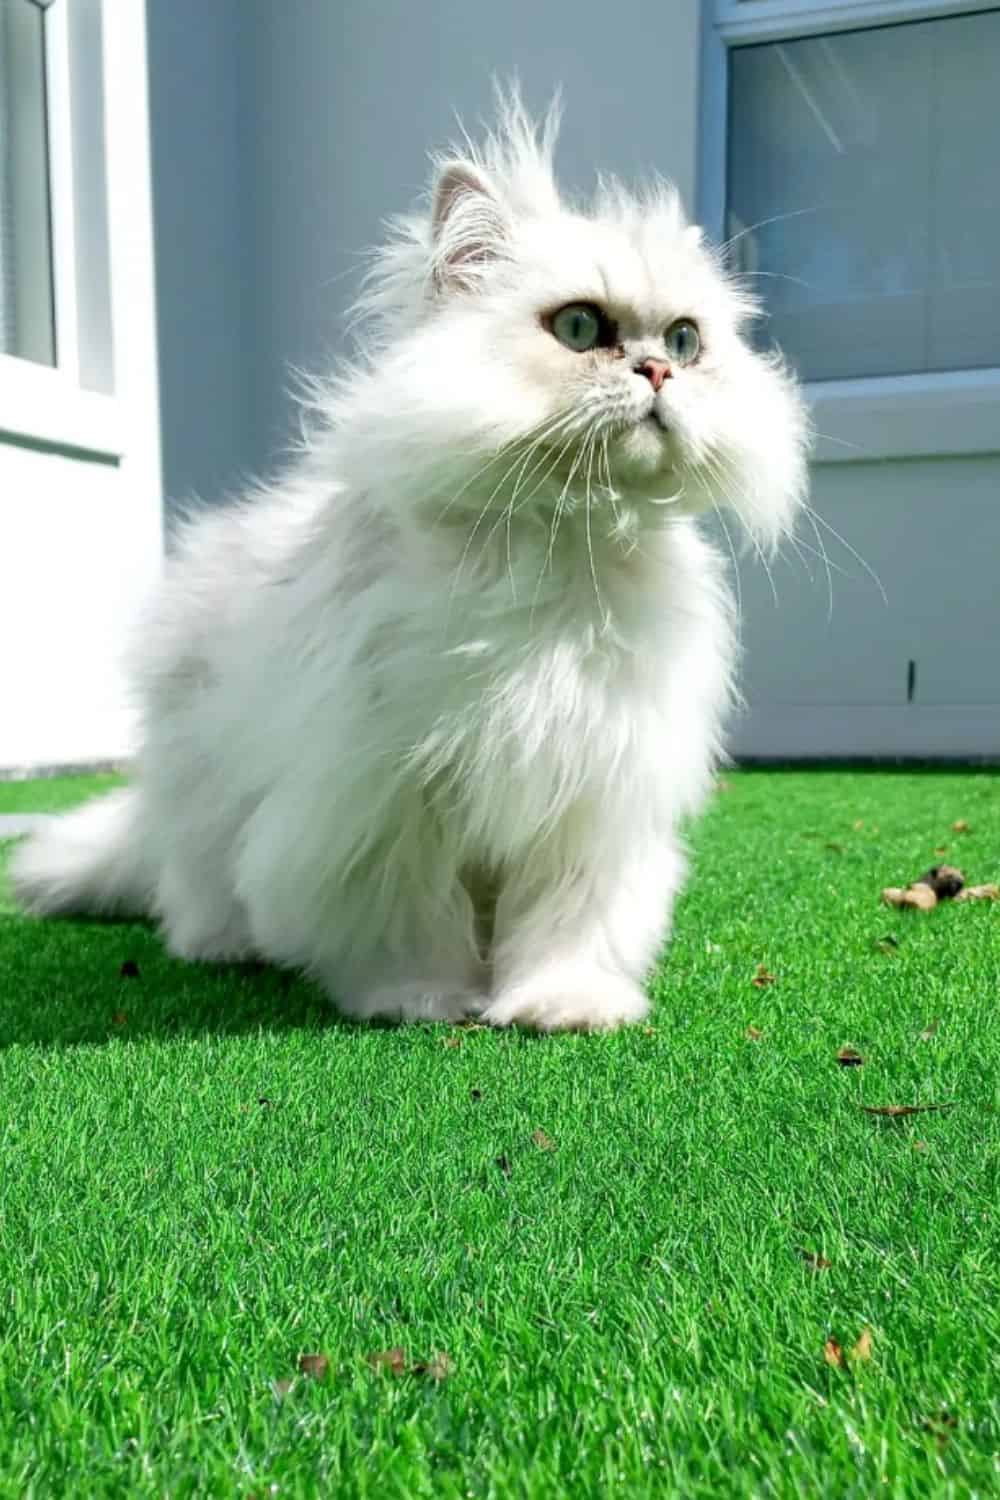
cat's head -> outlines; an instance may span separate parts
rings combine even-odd
[[[568,206],[559,196],[552,172],[555,113],[537,130],[514,98],[503,107],[501,128],[482,147],[438,160],[429,213],[397,222],[397,238],[380,253],[364,304],[375,323],[368,363],[372,381],[357,415],[386,424],[380,441],[399,455],[400,472],[422,473],[437,501],[453,488],[460,509],[501,508],[550,505],[560,493],[572,502],[589,491],[594,515],[656,525],[662,518],[728,503],[758,538],[772,541],[788,528],[805,486],[806,421],[797,386],[778,358],[753,351],[744,334],[756,307],[696,228],[686,222],[676,190],[659,182],[639,196],[605,182],[587,207]]]

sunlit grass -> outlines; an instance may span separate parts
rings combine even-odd
[[[310,985],[276,971],[178,964],[141,924],[24,921],[0,900],[0,1496],[204,1495],[471,1496],[960,1496],[993,1493],[1000,1479],[998,1153],[1000,906],[948,904],[929,914],[888,912],[878,895],[945,856],[978,882],[1000,877],[1000,778],[990,773],[748,772],[734,774],[694,833],[694,870],[655,989],[653,1025],[609,1036],[547,1038],[451,1028],[370,1029],[338,1023]],[[0,786],[0,811],[47,809],[91,786]],[[398,1346],[410,1367],[446,1352],[448,1374],[374,1371],[367,1357]],[[865,1114],[860,1105],[949,1103],[955,1107],[895,1121]],[[327,1355],[323,1382],[297,1372],[302,1353]],[[865,1328],[871,1331],[870,1359],[848,1357]],[[843,1369],[823,1359],[830,1337],[844,1349]],[[861,1067],[837,1065],[844,1044],[865,1057]],[[776,982],[752,984],[761,963]]]

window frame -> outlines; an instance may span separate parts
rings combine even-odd
[[[119,460],[124,452],[118,396],[89,391],[80,384],[79,311],[77,276],[77,242],[71,109],[71,77],[68,0],[31,0],[44,14],[44,41],[46,116],[56,365],[48,366],[19,356],[0,353],[0,442],[6,439]],[[105,33],[101,64],[106,108],[109,90],[115,86]]]
[[[819,463],[986,453],[1000,451],[1000,366],[977,369],[811,381],[804,384],[817,431],[814,457]],[[999,0],[703,0],[698,219],[717,242],[724,240],[729,102],[729,53],[737,47],[845,31],[864,30],[895,23],[940,19],[1000,9]],[[947,432],[935,419],[948,414]]]

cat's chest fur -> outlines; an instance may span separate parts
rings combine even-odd
[[[399,616],[392,632],[397,649],[381,654],[374,674],[380,711],[390,717],[403,761],[465,825],[473,846],[504,858],[518,852],[512,846],[583,814],[619,820],[640,810],[655,820],[660,804],[674,801],[678,790],[663,773],[667,738],[679,730],[690,694],[686,674],[695,639],[709,622],[688,598],[696,581],[679,556],[668,569],[604,570],[603,575],[553,579],[537,598],[512,590],[506,578],[490,588],[411,601],[408,622]],[[692,701],[688,718],[698,719],[698,704]]]

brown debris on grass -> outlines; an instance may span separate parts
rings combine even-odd
[[[769,972],[764,964],[760,963],[751,981],[754,986],[762,988],[777,982],[777,976]]]
[[[955,1106],[955,1100],[950,1102],[918,1105],[897,1105],[875,1106],[863,1105],[859,1106],[864,1112],[871,1115],[894,1119],[899,1119],[918,1114],[946,1110]]]
[[[871,1359],[873,1344],[871,1329],[866,1326],[848,1352],[832,1337],[828,1338],[823,1347],[823,1354],[825,1362],[835,1368],[846,1369],[849,1362],[864,1362]]]
[[[386,1370],[397,1377],[408,1373],[412,1375],[425,1377],[438,1381],[443,1380],[452,1372],[453,1362],[450,1356],[443,1351],[435,1351],[430,1359],[416,1362],[408,1366],[406,1350],[398,1346],[387,1350],[369,1354],[366,1358],[368,1363],[376,1371]]]
[[[436,1351],[431,1359],[425,1362],[419,1362],[413,1365],[411,1369],[412,1373],[419,1376],[425,1376],[436,1381],[444,1380],[451,1372],[453,1368],[453,1362],[448,1354],[442,1351]]]
[[[311,1379],[321,1382],[325,1380],[329,1370],[329,1359],[325,1354],[301,1354],[298,1361],[299,1372]]]
[[[863,1065],[865,1061],[864,1057],[855,1049],[849,1046],[844,1046],[836,1053],[836,1060],[839,1065],[843,1067],[850,1067]]]
[[[872,1354],[872,1336],[870,1328],[865,1327],[862,1331],[858,1339],[852,1348],[849,1357],[856,1361],[866,1361],[870,1359]]]
[[[928,886],[922,883],[916,883],[908,888],[891,887],[882,889],[881,898],[884,903],[897,909],[910,908],[928,911],[937,906],[938,900],[936,893]]]
[[[959,902],[981,900],[993,901],[1000,900],[1000,886],[994,883],[988,883],[975,886],[966,886],[956,895],[955,900]]]
[[[366,1356],[368,1363],[376,1370],[388,1370],[394,1375],[402,1375],[406,1369],[406,1351],[400,1347],[394,1347],[388,1350],[371,1353]]]
[[[953,900],[958,902],[979,900],[988,901],[1000,900],[1000,884],[986,883],[972,886],[966,885],[963,872],[955,867],[942,864],[932,867],[906,887],[890,887],[882,889],[881,898],[885,904],[900,909],[908,907],[929,911],[942,901]]]

